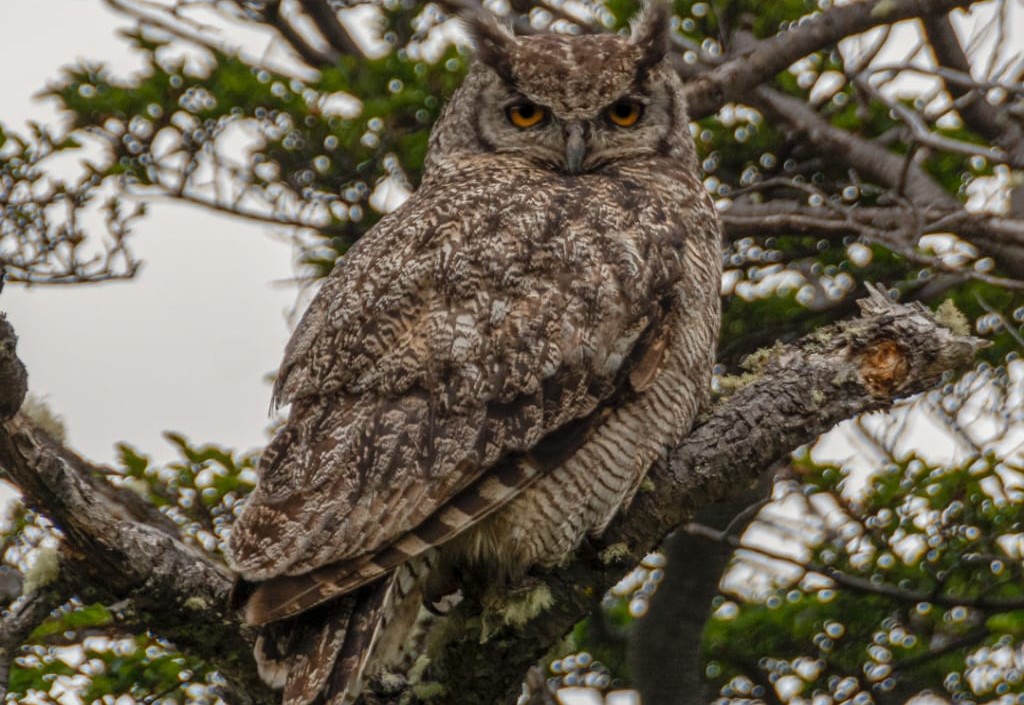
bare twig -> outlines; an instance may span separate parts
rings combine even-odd
[[[697,524],[686,524],[686,531],[706,538],[723,542],[735,549],[741,549],[801,569],[804,573],[820,575],[843,587],[860,593],[880,595],[911,605],[926,602],[945,607],[965,606],[980,610],[1001,611],[1020,609],[1024,608],[1024,598],[1008,597],[1004,598],[987,596],[968,597],[963,595],[948,595],[930,590],[915,590],[895,585],[878,582],[845,573],[834,568],[809,561],[803,561],[786,554],[763,547],[745,544],[738,537]]]
[[[269,0],[263,8],[263,15],[266,21],[276,29],[279,33],[307,64],[314,68],[320,68],[332,65],[336,62],[338,54],[334,53],[323,52],[310,44],[280,12],[280,0]]]
[[[304,11],[311,17],[319,31],[331,46],[341,54],[362,57],[362,52],[352,38],[347,29],[339,19],[336,12],[326,0],[299,0]]]
[[[834,6],[813,18],[775,37],[761,41],[742,55],[731,60],[691,81],[687,88],[687,100],[691,117],[698,119],[714,112],[727,102],[744,99],[751,89],[763,83],[802,57],[836,43],[842,38],[862,33],[876,26],[889,24],[921,15],[942,14],[952,9],[971,5],[970,0],[933,0],[929,3],[918,0],[887,0],[884,5],[874,2],[860,2]]]

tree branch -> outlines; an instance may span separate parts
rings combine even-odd
[[[360,57],[364,55],[352,38],[348,31],[338,18],[334,9],[324,0],[299,0],[303,9],[313,20],[318,30],[332,47],[340,53]]]
[[[916,163],[911,162],[908,169],[906,156],[892,152],[876,142],[862,138],[833,126],[804,101],[763,85],[754,90],[752,104],[772,118],[786,123],[799,136],[804,138],[822,153],[840,157],[869,179],[896,191],[902,183],[902,194],[923,207],[939,207],[950,210],[958,206],[956,201]]]
[[[957,224],[964,226],[962,232],[971,234],[973,244],[994,258],[1006,272],[1018,279],[1024,278],[1024,227],[1018,219],[974,218],[917,164],[877,143],[835,127],[803,101],[763,85],[755,89],[752,104],[774,119],[788,124],[793,131],[822,153],[836,156],[874,182],[887,187],[910,200],[919,215],[932,218],[941,213],[951,229]],[[906,242],[905,247],[911,247],[917,242]]]
[[[950,595],[930,590],[916,590],[882,582],[878,582],[812,562],[800,560],[784,553],[759,546],[744,544],[739,537],[710,527],[691,523],[686,526],[686,532],[714,541],[720,542],[734,550],[741,549],[799,569],[808,574],[816,574],[827,578],[837,585],[859,593],[883,596],[910,605],[926,602],[944,607],[964,606],[984,611],[1004,612],[1003,611],[1024,609],[1024,597],[1003,597]]]
[[[1024,137],[1020,126],[1009,119],[1002,108],[987,103],[983,92],[973,88],[969,89],[952,81],[943,80],[952,98],[960,102],[958,110],[966,123],[975,131],[1008,153],[1014,163],[1024,162]],[[923,23],[933,51],[940,65],[968,76],[972,75],[970,62],[959,41],[951,21],[947,16],[935,14],[923,16]]]
[[[668,558],[664,579],[651,599],[647,617],[636,621],[631,632],[627,654],[631,679],[645,705],[705,705],[714,701],[719,694],[704,677],[703,631],[712,611],[712,599],[719,594],[719,583],[734,553],[733,547],[689,531],[684,527],[667,538],[662,549]],[[755,486],[744,488],[733,496],[704,508],[697,516],[700,522],[740,536],[758,515],[757,509],[770,497],[774,476],[772,470],[762,473]]]
[[[0,421],[6,420],[15,414],[21,406],[27,393],[27,372],[16,353],[16,338],[13,328],[7,320],[4,314],[0,312]],[[0,269],[0,288],[2,288],[3,274]]]
[[[867,243],[878,243],[911,261],[962,280],[973,279],[1010,290],[1024,290],[1024,283],[1021,279],[1000,277],[966,266],[947,264],[938,256],[919,251],[916,244],[922,235],[937,233],[953,233],[969,242],[985,238],[990,252],[999,240],[1006,243],[1002,260],[1006,264],[1015,261],[1013,250],[1024,250],[1024,220],[998,217],[985,213],[972,213],[958,207],[951,210],[931,209],[924,213],[916,213],[905,204],[885,207],[838,207],[834,209],[805,206],[791,201],[775,200],[766,203],[734,202],[722,211],[720,216],[726,241],[734,241],[747,237],[800,234],[836,240],[851,236]]]
[[[0,699],[7,697],[11,663],[22,645],[36,626],[42,622],[53,611],[69,600],[75,593],[75,587],[69,579],[60,579],[16,600],[5,613],[0,625]]]
[[[740,56],[690,80],[685,93],[691,119],[700,119],[715,112],[728,102],[745,99],[750,90],[766,81],[806,55],[836,43],[843,38],[864,32],[874,27],[920,16],[941,15],[953,9],[969,6],[974,0],[878,0],[835,6],[777,36],[757,42]]]
[[[660,543],[667,533],[701,508],[726,497],[798,446],[807,443],[842,420],[863,412],[888,407],[895,398],[924,391],[937,383],[944,372],[969,362],[983,341],[955,334],[943,327],[920,305],[898,305],[875,290],[862,304],[863,316],[823,328],[791,345],[777,347],[757,380],[718,405],[694,430],[681,447],[669,453],[650,473],[653,490],[640,493],[628,512],[616,520],[602,540],[609,550],[583,550],[573,563],[540,577],[553,597],[553,606],[520,629],[509,628],[491,637],[481,649],[480,622],[460,606],[447,625],[438,627],[443,645],[431,654],[430,679],[459,684],[464,703],[493,703],[512,693],[527,668],[587,613],[594,596],[604,593],[621,575],[624,567]]]
[[[173,523],[132,491],[114,486],[103,479],[104,471],[56,443],[21,413],[0,422],[0,464],[23,493],[25,504],[50,518],[63,534],[72,558],[74,580],[81,581],[79,591],[89,588],[131,602],[139,622],[217,667],[241,697],[239,702],[270,703],[276,699],[257,677],[251,655],[252,632],[244,628],[236,615],[228,611],[226,596],[233,582],[229,571],[195,548],[179,540]],[[0,324],[0,381],[24,369],[14,352],[14,330],[5,320]],[[5,639],[24,632],[24,624],[39,616],[39,611],[53,600],[33,601],[26,604],[2,631]],[[0,409],[18,408],[25,389],[0,383]],[[0,648],[11,648],[4,641]]]
[[[799,445],[809,442],[843,418],[890,405],[894,398],[922,391],[937,383],[944,372],[969,362],[983,341],[949,332],[920,305],[898,305],[876,291],[862,303],[863,315],[822,329],[792,345],[777,347],[756,381],[722,402],[698,425],[681,447],[671,452],[649,473],[654,490],[641,492],[628,512],[616,520],[602,541],[615,550],[584,549],[568,566],[537,577],[553,597],[553,606],[519,628],[500,628],[481,649],[481,615],[473,610],[473,586],[466,586],[470,598],[434,628],[427,679],[458,684],[463,703],[494,703],[517,688],[528,668],[592,607],[594,599],[617,581],[626,563],[656,547],[670,531],[701,508],[728,495]],[[152,516],[125,500],[128,493],[105,482],[88,463],[48,438],[19,414],[0,425],[0,463],[24,492],[26,502],[52,519],[64,533],[71,549],[87,557],[76,566],[87,584],[133,602],[140,623],[219,668],[244,702],[271,703],[275,697],[258,681],[250,652],[251,633],[226,608],[231,579],[225,568],[155,524]],[[379,702],[394,702],[391,691]],[[0,405],[9,394],[0,388]]]
[[[311,45],[280,12],[280,0],[271,0],[265,4],[262,14],[267,23],[274,27],[277,31],[308,65],[314,68],[320,68],[334,65],[338,54],[323,52]]]

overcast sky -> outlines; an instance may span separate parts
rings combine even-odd
[[[19,335],[19,353],[29,370],[31,391],[44,398],[66,421],[71,446],[96,461],[111,462],[115,443],[124,440],[161,459],[173,458],[173,450],[160,436],[164,430],[181,431],[197,442],[213,441],[242,449],[264,445],[270,392],[265,377],[277,367],[289,330],[285,315],[295,301],[296,287],[282,283],[294,275],[291,247],[258,226],[182,206],[156,204],[136,228],[135,248],[145,265],[135,281],[72,287],[5,287],[0,304]],[[138,64],[114,31],[127,23],[105,9],[101,0],[3,0],[3,41],[0,45],[0,123],[19,130],[27,119],[51,122],[57,117],[54,106],[31,97],[58,75],[60,67],[79,59],[102,60],[122,74]]]

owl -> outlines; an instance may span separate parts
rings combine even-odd
[[[473,65],[432,129],[421,188],[365,235],[326,278],[287,346],[274,391],[275,402],[290,404],[288,419],[259,460],[259,482],[230,533],[229,557],[240,578],[237,598],[247,622],[264,627],[256,651],[263,677],[283,691],[285,705],[351,702],[365,678],[394,658],[423,605],[437,605],[470,574],[496,585],[513,585],[532,568],[564,564],[585,537],[599,535],[635,494],[650,466],[682,441],[707,393],[719,326],[720,232],[713,205],[702,186],[680,80],[667,59],[670,25],[668,8],[653,3],[634,22],[630,36],[516,36],[488,15],[465,20],[475,48]]]

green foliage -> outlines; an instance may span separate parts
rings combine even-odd
[[[738,600],[721,600],[705,632],[709,679],[722,687],[722,696],[730,701],[763,696],[770,687],[784,703],[798,696],[832,703],[854,698],[853,702],[883,701],[900,692],[901,702],[919,689],[942,686],[952,698],[968,702],[1024,693],[1024,681],[1012,655],[1024,647],[1024,572],[1019,559],[1019,538],[1024,532],[1024,469],[1018,456],[1005,456],[992,447],[948,465],[934,464],[911,452],[879,468],[863,483],[862,475],[838,466],[815,462],[808,453],[794,460],[794,469],[804,482],[803,494],[826,520],[817,531],[821,539],[812,543],[806,572],[794,583],[780,578],[774,587]],[[999,376],[988,378],[984,369],[980,394],[991,394]],[[963,399],[963,409],[980,401]]]
[[[165,433],[166,437],[180,455],[180,459],[163,466],[153,466],[149,458],[127,444],[119,444],[118,449],[122,466],[114,480],[139,492],[173,520],[186,540],[198,544],[211,553],[219,555],[223,549],[224,535],[241,500],[255,485],[255,454],[236,455],[230,450],[211,444],[195,446],[179,433]]]
[[[210,50],[202,63],[160,60],[164,43],[133,35],[132,42],[145,56],[144,71],[124,80],[113,76],[103,66],[85,63],[66,70],[61,81],[48,91],[72,117],[73,127],[106,137],[107,161],[90,165],[95,179],[102,181],[114,178],[137,187],[187,188],[205,167],[235,182],[241,196],[251,199],[255,214],[289,223],[280,213],[312,208],[317,214],[318,230],[336,252],[327,259],[322,251],[310,252],[310,260],[328,270],[332,261],[380,217],[368,201],[377,183],[388,177],[415,184],[421,177],[429,126],[465,71],[465,60],[451,47],[436,61],[413,60],[404,52],[393,52],[373,61],[347,56],[312,79],[303,81],[250,64],[235,55]],[[245,154],[230,153],[225,144],[245,129],[259,135]]]
[[[46,703],[70,687],[88,702],[108,696],[128,695],[137,700],[169,698],[168,702],[186,702],[198,705],[217,702],[214,689],[220,678],[202,662],[177,651],[173,646],[138,628],[130,613],[121,613],[120,608],[99,604],[83,604],[75,598],[34,629],[13,663],[7,702],[19,702],[30,696]],[[184,540],[220,557],[225,531],[240,500],[255,486],[254,454],[237,454],[214,444],[195,445],[179,434],[170,433],[166,436],[181,457],[162,466],[154,465],[148,457],[124,443],[119,448],[121,466],[107,479],[138,492],[175,521]],[[15,503],[7,517],[0,539],[5,563],[24,571],[40,548],[52,545],[56,529],[38,515]]]
[[[203,663],[182,654],[166,643],[144,633],[135,635],[121,631],[112,626],[116,620],[104,606],[73,603],[50,618],[34,631],[12,668],[5,702],[57,702],[63,692],[74,692],[85,702],[107,702],[120,696],[129,696],[134,702],[186,702],[192,705],[211,705],[217,701],[215,689],[219,679]]]
[[[39,137],[47,149],[73,150],[101,139],[105,157],[93,161],[85,183],[72,196],[84,204],[102,187],[166,193],[178,198],[286,226],[315,225],[317,237],[305,239],[303,259],[313,276],[321,276],[380,216],[381,203],[370,199],[387,184],[412,189],[421,177],[429,127],[465,72],[467,59],[448,42],[428,50],[437,11],[414,4],[381,3],[377,35],[392,47],[376,59],[345,55],[300,80],[213,47],[184,53],[171,42],[140,33],[126,35],[143,57],[143,70],[130,77],[115,77],[102,66],[86,63],[71,68],[48,91],[69,115],[74,129],[64,137]],[[759,346],[798,335],[851,312],[865,281],[881,282],[912,297],[923,291],[932,308],[949,296],[961,303],[979,293],[977,281],[950,287],[927,287],[943,270],[914,262],[934,255],[923,244],[910,252],[891,252],[882,244],[849,237],[842,241],[778,233],[735,244],[727,259],[726,337],[723,361],[732,366]],[[723,203],[742,197],[756,203],[774,200],[827,209],[874,206],[889,193],[840,161],[807,152],[804,140],[747,105],[735,104],[700,122],[696,134],[708,191]],[[775,87],[806,101],[827,77],[831,89],[816,98],[815,108],[835,127],[887,144],[897,153],[908,152],[903,140],[892,141],[903,125],[884,102],[866,100],[844,76],[843,56],[833,47],[824,47],[774,77]],[[812,0],[703,2],[676,0],[677,29],[686,62],[716,61],[728,36],[737,29],[770,38],[829,6]],[[951,195],[963,200],[975,179],[992,175],[992,167],[982,159],[942,150],[929,150],[921,164]],[[1019,347],[1007,328],[1021,325],[1007,314],[1021,307],[1017,299],[997,321],[975,301],[961,308],[974,314],[978,334],[995,336],[997,344],[985,353],[994,364]],[[634,0],[614,0],[593,6],[594,22],[621,31],[641,6]],[[110,220],[123,232],[143,211],[128,213],[115,201],[110,204]],[[936,134],[971,144],[984,142],[964,127],[940,127]],[[850,246],[868,247],[873,255],[868,266],[857,266],[846,254]],[[39,205],[27,202],[10,209],[16,218],[39,220]],[[920,97],[901,99],[907,109],[922,109]],[[224,194],[210,194],[210,179],[223,183]],[[985,300],[999,298],[991,286],[981,291]],[[38,221],[37,230],[53,230],[53,223]],[[975,266],[998,276],[984,260]],[[969,257],[955,266],[972,267]]]

